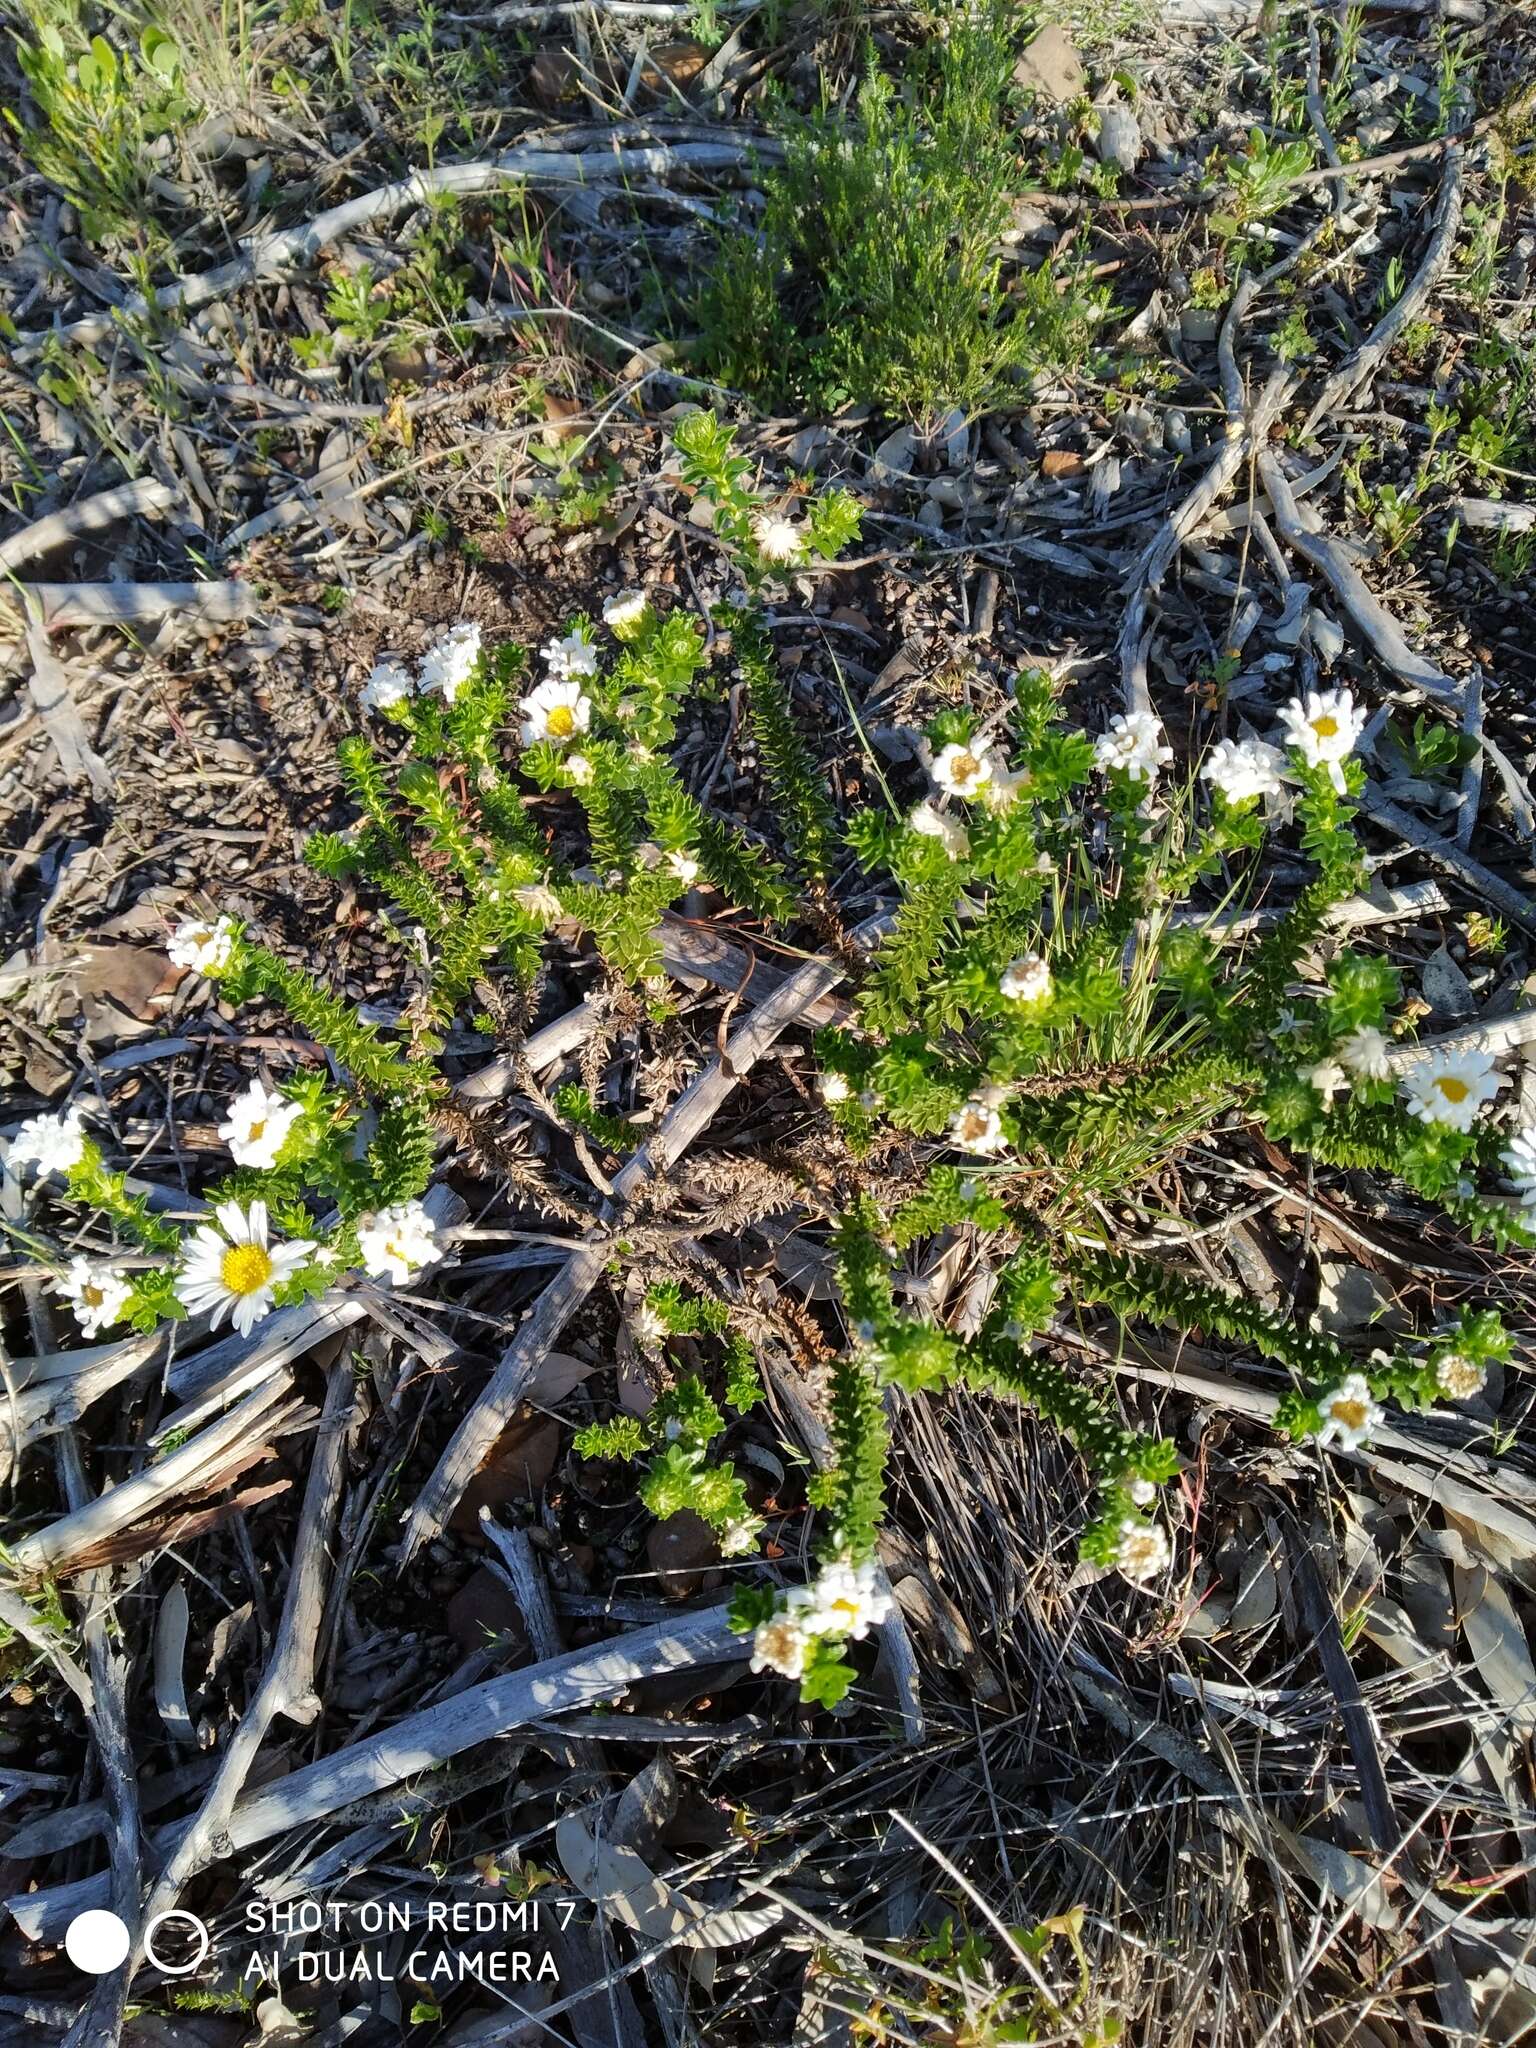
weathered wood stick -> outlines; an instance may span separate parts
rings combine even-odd
[[[432,1770],[449,1757],[545,1718],[614,1698],[640,1679],[726,1661],[739,1654],[740,1640],[727,1626],[727,1607],[720,1605],[604,1644],[576,1650],[548,1662],[498,1676],[431,1705],[245,1798],[229,1818],[223,1850],[231,1855],[294,1828],[322,1820],[344,1806]],[[100,1874],[65,1886],[13,1895],[4,1902],[29,1941],[57,1938],[76,1913],[105,1898],[106,1876]]]

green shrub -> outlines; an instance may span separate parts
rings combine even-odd
[[[807,1492],[818,1519],[815,1577],[797,1588],[743,1584],[732,1609],[759,1668],[797,1680],[804,1700],[835,1704],[855,1677],[846,1651],[890,1611],[875,1552],[884,1505],[888,1399],[961,1385],[1019,1399],[1071,1439],[1100,1488],[1082,1554],[1142,1585],[1164,1578],[1173,1547],[1154,1505],[1181,1465],[1175,1445],[1130,1427],[1113,1399],[1051,1355],[1056,1319],[1084,1310],[1216,1337],[1272,1360],[1290,1380],[1277,1419],[1289,1433],[1354,1451],[1386,1411],[1473,1396],[1511,1342],[1493,1313],[1475,1308],[1362,1358],[1319,1329],[1115,1239],[1110,1217],[1196,1137],[1218,1147],[1234,1114],[1302,1157],[1388,1175],[1496,1244],[1536,1245],[1536,1125],[1515,1131],[1496,1113],[1505,1078],[1478,1048],[1397,1058],[1399,980],[1390,960],[1329,936],[1330,914],[1364,879],[1354,822],[1363,711],[1344,688],[1308,692],[1283,708],[1274,739],[1219,740],[1192,784],[1167,777],[1172,751],[1152,713],[1119,716],[1096,740],[1064,723],[1045,675],[1021,673],[1006,717],[979,728],[968,710],[943,711],[926,732],[929,794],[911,808],[840,819],[774,670],[761,598],[777,575],[855,538],[856,506],[829,490],[796,518],[749,474],[717,420],[694,414],[676,430],[685,482],[708,500],[747,597],[730,615],[733,655],[755,705],[768,798],[808,910],[831,928],[855,994],[851,1020],[817,1039],[827,1113],[845,1142],[832,1244],[847,1335],[825,1375],[826,1464]],[[377,1024],[222,915],[180,927],[169,957],[218,981],[222,998],[277,1001],[330,1056],[329,1068],[242,1090],[220,1128],[236,1169],[207,1191],[212,1219],[186,1233],[128,1189],[75,1109],[23,1125],[8,1162],[57,1176],[113,1247],[49,1261],[85,1335],[206,1310],[244,1330],[355,1270],[401,1282],[441,1256],[425,1193],[440,1136],[496,1143],[457,1106],[438,1064],[448,1026],[466,1011],[516,1017],[533,990],[551,926],[575,927],[665,1015],[655,933],[665,909],[703,877],[791,943],[802,926],[795,885],[741,829],[703,808],[672,760],[678,725],[706,657],[698,622],[630,591],[539,650],[545,679],[531,686],[523,648],[482,649],[478,626],[450,626],[417,666],[380,661],[362,695],[408,750],[399,764],[361,737],[344,743],[341,767],[359,822],[309,847],[322,873],[362,876],[400,931],[413,993],[395,1026]],[[651,1274],[635,1340],[686,1358],[649,1414],[594,1421],[576,1447],[589,1457],[639,1463],[636,1497],[658,1517],[693,1509],[733,1555],[754,1550],[764,1523],[720,1440],[762,1393],[740,1308]],[[898,1300],[893,1265],[961,1227],[974,1235],[992,1279],[976,1328],[963,1332]],[[1208,880],[1230,902],[1257,880],[1271,824],[1293,812],[1309,879],[1256,942],[1188,905]],[[884,937],[862,967],[830,894],[846,848],[889,906]],[[920,1177],[904,1200],[884,1210],[861,1185],[864,1156],[899,1131],[916,1140]],[[549,1106],[573,1136],[622,1152],[640,1134],[570,1085]],[[565,799],[558,838],[529,789]]]
[[[1060,294],[1050,266],[1007,289],[998,252],[1020,170],[1008,114],[1013,54],[1007,35],[995,24],[961,26],[915,55],[899,85],[870,64],[850,123],[832,109],[785,124],[786,162],[763,177],[766,206],[757,232],[735,225],[715,248],[696,308],[703,361],[713,375],[769,404],[827,410],[854,400],[918,419],[931,419],[955,406],[974,416],[998,404],[1029,368],[1087,353],[1095,300],[1083,293]]]
[[[88,36],[77,24],[69,34],[52,22],[38,22],[35,43],[17,38],[17,58],[42,124],[26,124],[8,107],[5,115],[38,169],[79,210],[83,232],[94,241],[141,237],[153,163],[149,145],[189,120],[195,109],[185,90],[182,52],[173,38],[153,24],[144,28],[133,51],[121,51],[100,34]]]

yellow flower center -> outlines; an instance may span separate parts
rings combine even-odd
[[[961,1127],[962,1135],[966,1140],[974,1141],[986,1136],[990,1128],[988,1118],[980,1111],[969,1111],[966,1115]]]
[[[547,728],[550,735],[556,738],[568,738],[575,732],[575,717],[571,708],[564,705],[558,705],[549,711],[547,719]]]
[[[1347,1430],[1352,1432],[1362,1430],[1366,1425],[1368,1417],[1367,1406],[1362,1402],[1346,1398],[1336,1399],[1329,1404],[1329,1415]]]
[[[972,779],[978,771],[979,764],[976,758],[969,753],[962,753],[955,758],[952,771],[955,781],[960,782]]]
[[[274,1269],[273,1262],[265,1247],[254,1243],[245,1243],[232,1246],[226,1251],[221,1262],[221,1282],[229,1293],[242,1296],[257,1293],[269,1282]]]
[[[1449,1103],[1459,1104],[1467,1100],[1471,1091],[1467,1083],[1454,1076],[1437,1076],[1436,1085]]]
[[[248,1140],[255,1141],[260,1139],[266,1127],[265,1119],[257,1119],[250,1124],[248,1132]]]
[[[88,1307],[93,1308],[101,1305],[105,1298],[104,1290],[93,1283],[87,1282],[81,1290],[81,1301]]]
[[[1330,739],[1338,735],[1339,729],[1337,721],[1331,716],[1326,714],[1310,722],[1311,728],[1319,739]]]

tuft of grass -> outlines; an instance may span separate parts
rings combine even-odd
[[[1009,288],[997,253],[1018,179],[1018,155],[1009,116],[1014,50],[999,13],[914,54],[899,82],[869,64],[850,122],[826,104],[816,116],[786,124],[786,162],[763,179],[767,205],[755,234],[737,225],[719,243],[692,310],[701,330],[700,354],[711,374],[767,403],[827,411],[849,402],[872,403],[888,413],[929,421],[955,406],[972,416],[991,410],[1036,366],[1086,354],[1095,311],[1108,301],[1075,289],[1061,294],[1049,265]]]
[[[79,16],[54,20],[28,10],[33,39],[16,36],[16,58],[27,85],[30,104],[22,114],[7,107],[4,116],[37,169],[77,208],[85,235],[96,242],[137,240],[143,235],[154,164],[151,145],[189,120],[196,109],[185,88],[183,54],[175,40],[156,25],[145,25],[135,46],[125,48],[87,30]]]

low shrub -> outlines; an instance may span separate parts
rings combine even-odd
[[[684,484],[712,502],[714,534],[740,572],[740,601],[722,611],[782,841],[781,859],[689,793],[672,758],[679,722],[707,663],[699,621],[629,592],[537,650],[485,646],[473,623],[453,625],[414,669],[387,658],[369,676],[362,701],[406,751],[351,738],[340,757],[358,823],[310,843],[315,866],[375,891],[401,943],[408,994],[396,1026],[378,1025],[218,911],[176,932],[172,960],[217,981],[222,998],[277,1001],[331,1057],[331,1071],[243,1089],[220,1128],[234,1169],[205,1191],[209,1218],[187,1234],[152,1210],[107,1161],[78,1108],[22,1126],[9,1160],[54,1175],[111,1246],[52,1263],[84,1335],[201,1312],[249,1331],[275,1306],[322,1292],[354,1269],[398,1284],[433,1264],[443,1250],[423,1201],[442,1140],[465,1141],[439,1060],[458,1016],[516,1045],[552,926],[579,927],[659,1017],[669,1009],[656,938],[661,913],[699,880],[788,937],[806,909],[856,981],[852,1019],[817,1038],[825,1109],[845,1143],[843,1210],[832,1239],[848,1339],[829,1366],[825,1418],[832,1456],[810,1490],[821,1530],[808,1586],[743,1585],[733,1610],[759,1667],[797,1680],[806,1699],[836,1703],[854,1676],[847,1652],[889,1609],[876,1558],[886,1456],[886,1388],[917,1395],[959,1384],[1021,1399],[1071,1438],[1100,1487],[1082,1554],[1147,1586],[1166,1573],[1172,1548],[1155,1503],[1181,1466],[1175,1445],[1129,1428],[1112,1398],[1055,1362],[1046,1340],[1057,1317],[1079,1308],[1214,1335],[1279,1363],[1292,1377],[1277,1418],[1286,1431],[1350,1450],[1366,1440],[1385,1408],[1469,1398],[1509,1346],[1496,1314],[1477,1309],[1362,1358],[1322,1331],[1115,1242],[1107,1217],[1192,1141],[1247,1121],[1300,1156],[1388,1175],[1496,1244],[1536,1244],[1536,1131],[1499,1128],[1501,1077],[1487,1054],[1407,1048],[1391,962],[1329,935],[1331,914],[1364,880],[1354,823],[1362,713],[1346,690],[1313,691],[1287,705],[1273,740],[1220,741],[1182,786],[1155,717],[1120,715],[1097,740],[1063,722],[1047,676],[1021,673],[1005,718],[946,710],[927,729],[928,794],[911,806],[841,821],[773,663],[762,593],[815,557],[834,558],[857,533],[857,506],[837,490],[796,509],[757,486],[725,427],[701,412],[676,428]],[[578,1453],[638,1465],[638,1497],[658,1517],[693,1508],[734,1556],[755,1552],[764,1527],[719,1439],[762,1395],[750,1337],[705,1272],[697,1288],[650,1284],[634,1333],[658,1363],[686,1336],[689,1360],[644,1421],[622,1415],[584,1430]],[[991,1290],[969,1335],[897,1303],[892,1261],[962,1227],[987,1250]],[[1311,879],[1258,939],[1197,899],[1241,900],[1271,831],[1294,821]],[[865,964],[839,921],[834,872],[851,850],[890,906]],[[883,1211],[860,1162],[894,1130],[910,1140],[921,1186]],[[547,1109],[572,1134],[623,1150],[630,1130],[570,1086]],[[542,827],[528,791],[567,800],[557,836]]]

